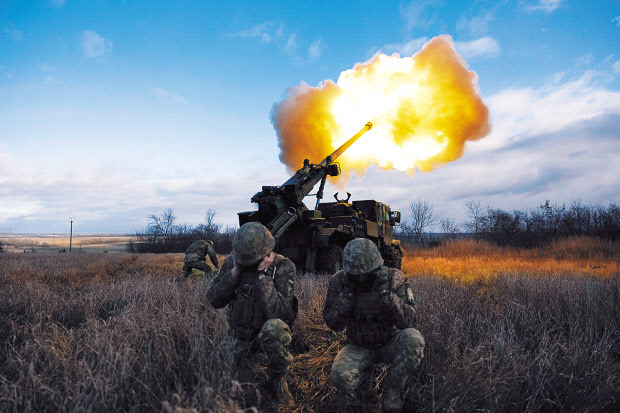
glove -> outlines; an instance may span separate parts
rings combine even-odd
[[[275,267],[272,266],[275,258],[275,253],[271,252],[269,255],[265,256],[258,266],[257,271],[258,275],[258,279],[261,279],[267,276],[271,276],[273,278],[275,274]],[[269,273],[271,268],[271,274]]]
[[[239,283],[242,270],[241,266],[235,261],[233,267],[230,272],[230,278],[233,285],[237,285]]]
[[[390,287],[390,280],[387,272],[381,270],[375,272],[375,278],[373,284],[373,289],[381,298],[389,296],[391,292]]]
[[[351,300],[353,300],[355,295],[355,290],[356,288],[354,283],[350,275],[349,274],[345,274],[343,284],[343,289],[342,293],[345,298]]]

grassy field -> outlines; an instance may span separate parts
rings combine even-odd
[[[23,253],[46,252],[59,252],[63,250],[69,251],[69,247],[70,241],[69,236],[53,235],[32,235],[28,236],[20,235],[0,235],[0,241],[5,245],[7,252]],[[75,235],[72,241],[72,252],[95,253],[101,253],[106,252],[113,253],[124,252],[128,242],[132,240],[132,236],[121,236],[111,235],[109,236]]]
[[[255,381],[265,376],[259,363],[241,374],[214,363],[208,356],[226,331],[225,312],[213,310],[204,299],[209,282],[197,277],[186,284],[175,282],[182,263],[182,254],[147,255],[113,254],[0,254],[0,412],[45,411],[210,411],[241,412],[259,404]],[[580,238],[529,251],[501,249],[482,243],[461,241],[430,250],[410,250],[403,264],[418,297],[419,327],[427,341],[426,358],[409,383],[405,402],[412,411],[576,411],[585,412],[616,411],[620,405],[620,279],[618,246]],[[351,402],[329,386],[328,375],[332,360],[342,345],[343,334],[331,332],[322,321],[321,312],[328,278],[324,276],[300,275],[295,289],[300,301],[300,316],[293,330],[311,346],[308,352],[296,354],[289,383],[298,404],[297,412],[351,412]],[[376,387],[379,394],[386,366],[376,369]],[[372,412],[381,407],[373,403],[361,411]]]

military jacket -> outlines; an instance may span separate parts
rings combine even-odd
[[[276,253],[273,263],[267,270],[267,276],[258,279],[257,267],[244,268],[240,274],[238,283],[234,283],[231,277],[231,271],[235,265],[231,254],[226,259],[222,267],[207,292],[207,297],[212,306],[217,309],[228,306],[228,312],[229,334],[242,340],[252,340],[257,336],[266,320],[273,318],[279,318],[291,325],[296,316],[296,299],[294,295],[294,282],[296,271],[295,265],[288,259]]]
[[[413,295],[404,274],[396,269],[381,266],[376,271],[383,271],[387,273],[390,280],[390,286],[388,295],[382,296],[371,288],[367,290],[355,289],[353,296],[347,296],[345,286],[348,275],[343,271],[336,273],[330,280],[323,313],[324,320],[329,327],[336,331],[346,328],[348,342],[367,348],[378,348],[387,344],[394,335],[404,328],[415,327],[416,315],[413,305]]]
[[[218,261],[216,252],[213,247],[210,243],[203,240],[197,240],[192,243],[185,253],[185,262],[189,262],[200,261],[206,260],[206,256],[208,255],[212,262],[217,268],[218,264]]]

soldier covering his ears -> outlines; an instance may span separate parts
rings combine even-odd
[[[233,240],[233,253],[228,256],[209,289],[207,295],[209,301],[216,310],[228,305],[228,335],[218,346],[215,352],[218,358],[226,362],[238,363],[242,359],[260,351],[266,353],[268,359],[267,372],[269,376],[266,386],[269,397],[281,406],[291,407],[295,404],[286,381],[287,372],[293,356],[287,351],[292,338],[290,327],[297,315],[297,300],[293,293],[296,270],[295,265],[287,258],[273,252],[275,242],[270,232],[261,223],[251,222],[243,225],[237,232]]]
[[[402,392],[408,378],[423,359],[424,339],[420,332],[414,328],[416,320],[413,294],[402,272],[382,265],[383,261],[376,245],[368,239],[358,238],[347,243],[343,253],[343,270],[335,274],[330,281],[323,311],[323,317],[328,326],[338,332],[346,327],[347,343],[334,360],[331,371],[331,379],[334,385],[341,390],[350,394],[356,392],[359,398],[369,397],[372,390],[370,373],[374,364],[378,362],[390,362],[383,392],[383,411],[388,412],[400,412],[403,406]]]

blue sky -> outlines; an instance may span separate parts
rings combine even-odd
[[[50,0],[0,2],[0,232],[65,232],[70,216],[78,232],[131,232],[146,225],[148,215],[172,206],[181,222],[198,223],[208,208],[217,209],[220,223],[236,224],[236,212],[252,208],[249,199],[262,185],[282,183],[288,175],[278,160],[277,140],[269,116],[273,104],[282,99],[287,89],[304,81],[312,86],[370,58],[376,51],[412,56],[431,37],[449,33],[470,68],[478,73],[481,94],[490,109],[493,130],[487,138],[469,145],[464,157],[433,172],[409,175],[371,168],[363,178],[355,177],[347,188],[357,199],[376,198],[405,211],[409,202],[421,197],[431,200],[440,214],[462,220],[466,200],[475,199],[503,209],[535,207],[546,199],[561,203],[579,198],[586,202],[619,202],[620,184],[620,4],[616,1],[533,0],[513,1],[318,2],[104,1]]]

